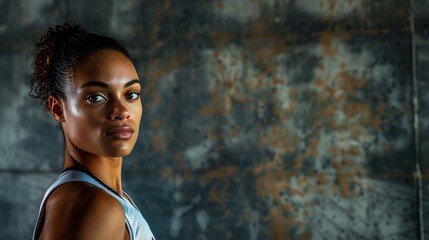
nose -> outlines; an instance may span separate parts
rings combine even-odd
[[[128,107],[124,100],[120,99],[114,99],[112,105],[112,109],[109,118],[112,120],[124,120],[130,117]]]

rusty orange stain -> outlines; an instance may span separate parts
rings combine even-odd
[[[166,168],[162,168],[160,171],[160,175],[164,178],[168,178],[172,176],[173,172],[172,168],[170,167],[164,167]]]
[[[216,141],[216,142],[220,141],[224,138],[225,134],[217,129],[208,127],[205,131],[206,134],[209,139],[212,139]],[[212,150],[217,151],[221,151],[222,149],[218,147],[216,147]]]
[[[336,10],[338,6],[338,1],[336,0],[328,0],[329,6],[329,10],[332,12]]]
[[[177,162],[177,166],[181,169],[185,169],[186,165],[185,167],[185,158],[183,154],[184,153],[176,153],[174,156],[174,157]]]
[[[234,138],[240,136],[240,135],[242,131],[239,125],[234,125],[230,128],[229,128],[226,134],[227,137],[230,138]]]
[[[214,55],[215,57],[219,57],[220,52],[224,45],[226,44],[234,38],[234,36],[230,34],[222,32],[223,33],[221,33],[217,31],[212,31],[211,33],[211,37],[212,41],[215,46],[215,50],[216,50]]]
[[[314,96],[316,98],[316,102],[320,104],[320,103],[327,102],[331,102],[332,99],[341,100],[342,96],[336,96],[337,94],[335,93],[339,90],[328,85],[326,81],[318,74],[316,76],[315,82],[315,86],[316,86],[322,90],[322,92],[317,94],[318,95]]]
[[[193,171],[189,169],[184,169],[186,170],[183,170],[182,178],[185,180],[190,180],[194,178],[193,173]]]
[[[237,66],[234,70],[234,73],[230,76],[227,74],[225,65],[223,62],[219,62],[218,65],[218,71],[221,76],[221,81],[222,79],[226,87],[232,87],[234,86],[237,79],[238,73],[238,71]]]
[[[155,58],[152,58],[148,60],[147,64],[149,69],[153,69],[151,68],[158,66],[156,65],[160,64],[161,61],[159,59]]]
[[[143,89],[145,95],[150,95],[150,101],[143,106],[146,108],[151,108],[156,106],[161,102],[161,98],[157,90],[156,91],[156,86],[153,84],[149,83],[144,87],[144,91]]]
[[[187,54],[180,54],[176,56],[165,56],[165,59],[161,60],[155,59],[151,59],[151,64],[148,69],[147,72],[146,76],[148,80],[153,81],[159,80],[162,76],[166,75],[176,69],[180,66],[187,61],[191,59],[191,54],[189,53],[185,53]]]
[[[323,77],[319,75],[321,74],[317,74],[314,81],[314,85],[323,89],[326,88],[326,81],[322,78]]]
[[[305,232],[299,234],[297,237],[298,240],[308,240],[312,239],[312,237],[311,232],[307,231],[303,231]]]
[[[213,89],[210,94],[210,99],[211,101],[215,101],[223,95],[221,95],[222,91],[222,87],[221,85],[216,83],[213,87]]]
[[[253,82],[250,81],[246,79],[244,80],[244,84],[246,85],[249,90],[253,90],[258,88],[262,86],[263,84],[263,82],[260,77],[257,77],[255,81]]]
[[[284,217],[283,212],[276,210],[278,209],[272,209],[269,214],[268,217],[270,221],[271,225],[267,230],[267,232],[271,237],[271,239],[276,240],[281,240],[287,238],[288,238],[290,229],[292,226],[294,221],[292,216],[288,216]]]
[[[212,202],[220,204],[225,203],[226,197],[226,187],[224,186],[221,190],[220,192],[216,191],[214,187],[212,187],[209,193],[209,198]]]
[[[274,160],[269,160],[253,166],[252,171],[253,174],[256,175],[262,174],[273,171],[282,167],[283,166],[283,162],[281,157],[279,153],[276,153],[273,159]]]
[[[149,123],[152,128],[157,128],[161,126],[161,120],[157,119],[153,119],[155,120],[151,120]]]
[[[300,170],[305,159],[304,156],[299,156],[297,157],[296,157],[293,169],[296,171]]]
[[[281,197],[278,195],[281,191],[286,189],[288,186],[287,177],[291,175],[289,172],[289,174],[284,171],[282,171],[278,169],[268,174],[264,174],[257,176],[256,177],[256,182],[255,184],[257,191],[258,196],[264,199],[269,197],[276,201],[276,202],[281,203],[282,201]]]
[[[343,152],[343,156],[359,156],[361,153],[361,151],[359,147],[355,146],[352,146],[348,148]]]
[[[220,167],[213,169],[211,169],[203,174],[203,177],[202,177],[205,182],[208,182],[216,179],[219,180],[227,181],[236,174],[239,170],[239,168],[234,166],[222,166],[224,167]]]
[[[304,185],[310,182],[310,178],[309,178],[304,177],[300,179],[299,182],[301,185]]]
[[[156,132],[151,137],[151,139],[152,145],[155,151],[164,151],[166,148],[166,144],[164,139],[160,133]]]
[[[337,109],[336,110],[336,106],[333,104],[328,104],[328,105],[321,107],[321,109],[315,112],[316,117],[317,116],[328,117],[332,117]]]
[[[306,156],[309,157],[313,158],[317,156],[317,149],[319,145],[320,139],[316,137],[313,137],[310,142],[310,146],[308,147],[306,152]],[[317,130],[315,133],[318,134]]]
[[[298,102],[298,91],[293,87],[289,89],[289,94],[290,103],[287,105],[286,105],[279,109],[277,113],[279,117],[282,121],[289,119],[290,116],[296,111]]]
[[[260,140],[258,144],[262,147],[265,146],[269,146],[277,149],[278,150],[288,152],[292,152],[296,151],[296,148],[299,142],[299,140],[298,136],[291,134],[288,129],[278,125],[273,125],[268,129],[268,133],[263,135]]]
[[[336,146],[334,146],[330,148],[329,151],[332,155],[338,155],[340,152],[340,148]]]
[[[281,78],[276,77],[272,77],[271,79],[273,83],[273,85],[281,85],[285,84],[286,80],[285,80]]]
[[[347,72],[344,71],[340,73],[340,77],[343,81],[343,86],[346,92],[351,95],[354,96],[356,96],[356,92],[357,90],[362,88],[366,85],[366,81],[362,79],[356,77],[347,73]]]
[[[359,102],[349,102],[346,104],[344,104],[343,109],[343,111],[348,118],[352,118],[356,116],[368,115],[370,109],[367,103]]]
[[[429,170],[424,170],[422,173],[422,178],[426,180],[429,179]]]
[[[291,190],[292,193],[297,195],[301,197],[302,199],[305,195],[305,192],[300,189],[297,188],[292,186],[289,186],[288,189]]]
[[[345,198],[348,198],[350,194],[349,191],[349,185],[348,176],[344,173],[341,165],[339,164],[341,163],[334,162],[332,165],[336,171],[339,188],[341,196]]]
[[[162,7],[162,10],[168,12],[166,13],[171,14],[171,0],[165,0],[163,1],[164,3]]]
[[[375,129],[379,129],[382,125],[384,121],[383,119],[383,115],[385,112],[385,105],[384,103],[380,103],[372,112],[373,113],[369,115],[368,118],[363,121],[363,123],[364,125],[373,127]]]
[[[204,116],[214,116],[212,115],[219,116],[225,116],[231,114],[232,112],[231,104],[232,102],[230,97],[224,97],[217,101],[211,105],[203,106],[201,110],[200,109],[200,114]]]
[[[287,189],[289,186],[287,179],[287,177],[291,175],[292,174],[288,174],[284,171],[278,171],[274,174],[272,174],[259,177],[257,182],[258,182],[260,186],[265,186],[265,191],[269,192],[268,196],[270,196],[277,200],[278,202],[282,202],[279,196],[275,196],[283,190]],[[264,180],[264,183],[261,182],[261,180]]]
[[[224,32],[212,31],[211,34],[211,38],[214,44],[216,49],[220,50],[223,46],[234,38],[234,36],[230,34]]]
[[[354,0],[348,0],[347,3],[349,7],[356,1]]]
[[[338,49],[334,47],[333,40],[333,33],[331,32],[323,32],[319,34],[320,40],[320,44],[323,51],[331,60],[338,51]]]
[[[159,4],[155,4],[155,9],[152,11],[154,14],[153,20],[151,26],[151,31],[149,35],[150,49],[152,51],[156,51],[159,47],[158,42],[158,37],[160,22],[161,20],[162,10],[161,10],[159,2],[157,3]]]

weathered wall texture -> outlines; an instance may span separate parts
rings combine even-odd
[[[89,29],[122,39],[139,61],[138,70],[144,81],[143,105],[144,110],[139,141],[132,155],[126,159],[124,169],[124,185],[144,214],[158,239],[419,239],[429,227],[429,182],[425,180],[429,175],[429,88],[427,67],[429,63],[429,0],[294,0],[142,1],[98,0],[94,1],[16,0],[0,0],[0,133],[0,239],[30,239],[42,194],[62,169],[62,139],[54,121],[42,115],[41,110],[27,95],[33,45],[49,26],[69,20],[81,23]],[[420,163],[423,182],[414,176]]]

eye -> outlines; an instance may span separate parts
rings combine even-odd
[[[88,97],[87,96],[87,100],[91,102],[100,102],[106,100],[106,98],[101,95],[92,95]]]
[[[140,95],[140,93],[136,92],[132,92],[128,94],[127,97],[128,99],[135,100],[139,99]]]

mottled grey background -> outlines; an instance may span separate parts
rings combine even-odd
[[[144,81],[144,110],[139,139],[134,151],[124,162],[124,186],[140,208],[158,239],[429,239],[429,94],[425,94],[429,87],[429,0],[214,0],[200,1],[144,0],[122,1],[118,0],[70,1],[48,0],[0,0],[0,239],[30,239],[40,202],[45,190],[62,169],[63,148],[62,137],[54,121],[41,113],[41,107],[27,96],[34,44],[49,26],[68,21],[78,22],[93,31],[113,36],[124,41],[139,62],[138,70]]]

